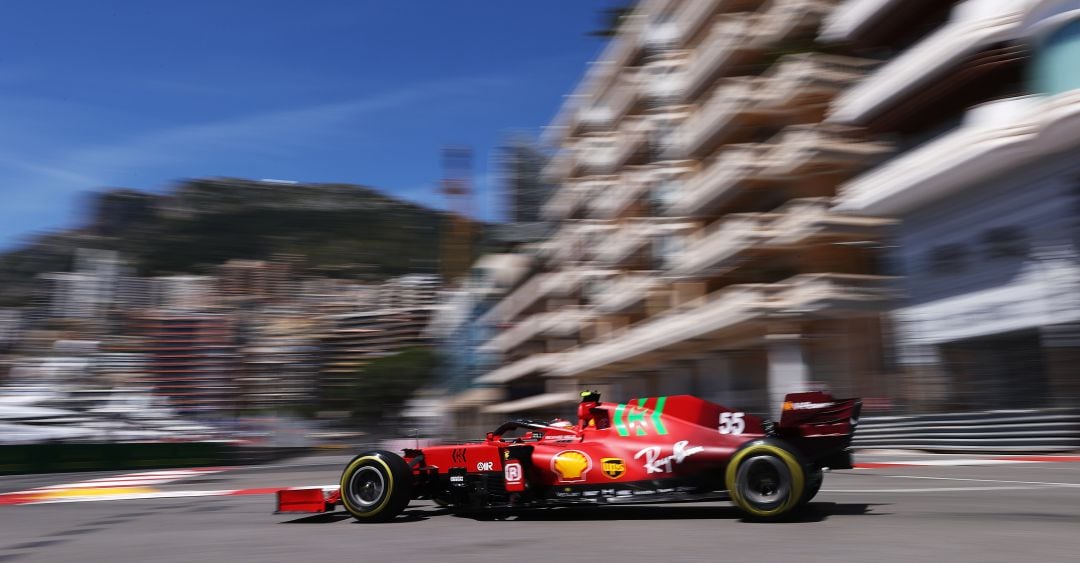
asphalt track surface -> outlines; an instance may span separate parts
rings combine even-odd
[[[1010,463],[974,465],[889,465],[827,474],[822,491],[799,518],[779,523],[747,522],[727,503],[624,506],[531,511],[497,522],[454,515],[425,502],[411,507],[396,521],[384,524],[357,524],[340,513],[305,517],[273,514],[274,496],[265,491],[280,487],[335,484],[346,457],[316,457],[270,466],[228,469],[189,476],[153,485],[159,493],[186,494],[240,489],[245,494],[0,505],[0,561],[365,561],[600,561],[604,562],[641,561],[1080,561],[1080,458],[1049,463]],[[95,479],[127,480],[121,472],[0,477],[0,494]],[[971,459],[972,455],[945,457],[895,452],[860,456],[857,462]]]

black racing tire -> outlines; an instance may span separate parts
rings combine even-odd
[[[810,502],[816,495],[819,491],[822,485],[824,476],[823,471],[820,467],[814,467],[806,471],[806,483],[802,498],[799,503],[799,506],[803,506]]]
[[[407,463],[398,455],[388,451],[377,450],[360,454],[350,461],[343,472],[340,481],[341,500],[344,507],[358,522],[386,522],[396,517],[407,507],[412,495],[412,472]]]
[[[773,439],[753,441],[736,451],[729,461],[725,474],[725,482],[731,499],[749,518],[759,520],[773,520],[781,518],[800,506],[807,484],[806,471],[798,453],[784,442]]]

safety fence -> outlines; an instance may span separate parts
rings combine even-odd
[[[861,419],[853,441],[853,447],[860,449],[909,449],[946,452],[1043,452],[1080,450],[1080,410],[1070,409],[1047,410],[1014,410],[907,416],[865,417]]]

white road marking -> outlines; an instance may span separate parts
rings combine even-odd
[[[127,486],[148,486],[176,481],[191,477],[207,475],[224,471],[226,468],[194,468],[182,470],[168,470],[132,473],[68,483],[40,487],[22,492],[47,491],[60,490],[76,488],[107,488]]]
[[[981,482],[990,483],[1006,483],[1011,484],[1034,485],[1062,487],[1080,487],[1080,483],[1041,482],[1035,481],[1027,481],[1005,480],[985,479],[946,477],[920,476],[894,475],[875,475],[875,477],[879,477],[903,479],[914,479],[935,480]]]
[[[875,493],[930,493],[953,492],[978,491],[1030,490],[1047,489],[1056,487],[1038,486],[1003,486],[997,487],[988,486],[984,487],[947,487],[925,488],[870,489],[822,489],[821,493],[864,493],[868,494]]]
[[[900,465],[939,466],[962,466],[1001,465],[1016,464],[1039,463],[1041,462],[1028,460],[988,459],[949,459],[945,460],[912,460],[895,462]],[[889,462],[876,462],[884,464]]]

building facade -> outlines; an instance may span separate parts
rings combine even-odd
[[[864,127],[876,136],[892,138],[900,149],[893,158],[842,186],[835,211],[898,218],[889,259],[898,275],[905,298],[895,313],[897,356],[903,378],[906,402],[913,411],[979,410],[1001,408],[1075,406],[1080,398],[1080,268],[1080,162],[1076,158],[1080,132],[1080,2],[1061,0],[969,0],[965,2],[886,2],[863,0],[844,2],[825,27],[821,39],[855,45],[857,49],[888,54],[890,61],[835,101],[828,122]]]
[[[880,242],[892,220],[831,211],[837,188],[890,150],[887,143],[868,141],[860,129],[824,122],[832,100],[878,64],[836,48],[823,49],[815,42],[822,22],[838,4],[827,0],[709,0],[682,2],[648,0],[637,5],[566,103],[545,136],[558,149],[543,172],[558,188],[542,210],[546,219],[559,223],[552,237],[528,249],[536,256],[532,273],[481,319],[499,330],[484,346],[502,356],[502,364],[476,380],[501,386],[505,396],[481,410],[491,416],[564,414],[581,387],[599,388],[615,401],[655,394],[693,393],[752,412],[776,413],[784,393],[819,388],[889,402],[891,378],[883,349],[883,313],[895,296],[888,278],[880,274]]]
[[[235,322],[232,317],[218,313],[203,313],[176,311],[159,311],[137,316],[138,334],[143,338],[143,352],[146,356],[145,377],[139,382],[151,385],[156,395],[166,397],[173,408],[184,414],[207,414],[236,409],[241,403],[241,390],[238,383],[241,361],[237,347]]]

